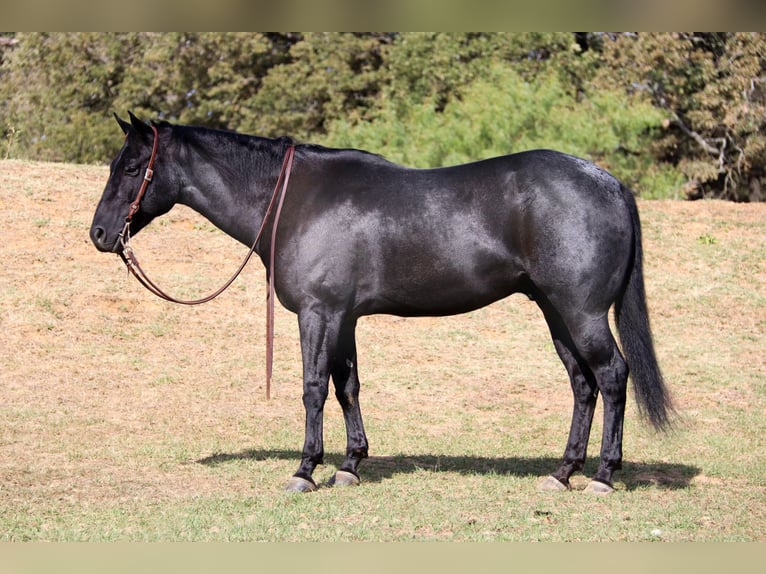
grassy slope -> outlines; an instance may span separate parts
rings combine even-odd
[[[626,423],[625,466],[613,497],[595,498],[578,491],[553,495],[536,492],[537,479],[555,468],[565,442],[571,404],[567,382],[535,305],[518,295],[470,315],[451,318],[405,320],[382,316],[363,319],[359,331],[362,402],[373,457],[362,466],[364,486],[350,490],[323,489],[307,497],[283,495],[281,485],[297,466],[303,431],[297,328],[293,315],[278,309],[274,399],[266,403],[263,384],[264,274],[259,262],[252,263],[230,291],[213,303],[192,310],[157,301],[127,277],[117,258],[95,252],[86,234],[107,174],[105,168],[0,161],[0,262],[0,341],[4,356],[0,387],[0,540],[766,540],[766,235],[766,206],[720,203],[640,202],[645,234],[647,285],[659,357],[682,416],[675,433],[658,436],[639,420],[631,397]],[[181,208],[139,235],[135,244],[145,268],[172,292],[189,296],[208,291],[224,279],[246,250]],[[331,402],[326,410],[326,464],[316,471],[320,480],[330,477],[346,445],[339,408]],[[596,423],[590,454],[597,455],[601,423]]]

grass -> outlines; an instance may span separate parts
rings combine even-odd
[[[569,424],[571,398],[564,372],[549,341],[545,324],[535,305],[518,295],[466,316],[438,319],[364,318],[358,327],[363,409],[372,455],[362,466],[362,487],[344,490],[325,489],[300,497],[280,491],[298,464],[303,437],[299,347],[295,317],[277,309],[275,379],[271,402],[265,400],[263,343],[265,303],[264,272],[256,261],[220,299],[199,308],[178,307],[156,300],[128,277],[117,258],[95,252],[86,234],[107,174],[106,168],[1,161],[0,176],[3,273],[0,277],[0,340],[4,354],[0,388],[0,541],[343,541],[762,541],[766,539],[766,207],[715,202],[640,201],[645,234],[647,287],[658,354],[681,414],[674,432],[658,436],[639,419],[631,396],[626,419],[625,464],[612,497],[590,497],[581,491],[588,479],[577,475],[574,492],[538,493],[537,482],[558,465]],[[145,269],[171,292],[193,297],[213,289],[236,266],[245,249],[209,227],[197,216],[181,207],[138,236],[135,245]],[[327,480],[341,460],[346,441],[339,407],[331,401],[326,410],[326,464],[317,468],[317,479]],[[601,429],[598,410],[586,473],[595,471]]]

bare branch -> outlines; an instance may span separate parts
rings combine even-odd
[[[720,148],[713,146],[698,133],[692,130],[682,121],[678,115],[674,113],[674,117],[672,123],[678,126],[687,136],[691,138],[701,146],[703,150],[712,155],[721,157],[725,148],[726,142],[725,138],[721,138],[722,142],[722,147]]]

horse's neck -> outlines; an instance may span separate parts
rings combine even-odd
[[[199,150],[191,150],[189,161],[185,162],[186,177],[181,202],[199,213],[224,232],[246,245],[252,244],[262,221],[278,175],[279,165],[272,166],[274,159],[260,158],[258,153],[251,150],[234,148],[229,150],[230,157],[219,157],[214,161],[210,159],[213,154],[203,153]]]

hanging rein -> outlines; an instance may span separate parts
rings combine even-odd
[[[254,242],[237,270],[219,289],[202,298],[190,300],[179,299],[166,293],[149,278],[141,267],[130,243],[130,224],[134,215],[140,208],[140,203],[154,175],[154,166],[158,149],[159,136],[156,126],[150,125],[155,135],[148,166],[135,200],[131,203],[124,227],[119,237],[122,250],[119,254],[131,274],[149,291],[158,297],[170,302],[186,305],[197,305],[208,302],[217,297],[230,286],[243,270],[254,252],[261,238],[270,215],[276,204],[276,209],[271,234],[268,274],[266,352],[266,398],[270,400],[270,390],[273,366],[274,310],[275,288],[275,251],[277,227],[290,176],[295,150],[294,145],[288,148],[272,195]]]

